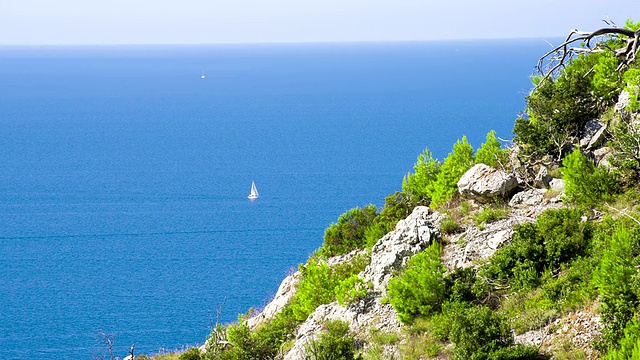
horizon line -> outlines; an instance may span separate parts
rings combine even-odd
[[[322,45],[375,44],[414,43],[432,43],[455,42],[507,41],[528,40],[539,40],[563,38],[562,34],[555,36],[534,36],[512,37],[480,38],[461,38],[439,39],[423,39],[401,40],[325,40],[303,41],[276,41],[254,42],[231,42],[191,43],[44,43],[24,44],[0,43],[0,48],[15,47],[25,48],[29,47],[33,48],[37,47],[41,48],[46,47],[134,47],[138,46],[143,47],[176,47],[183,46],[187,47],[192,46],[235,46],[246,45],[253,46],[262,45],[266,46],[273,45]]]

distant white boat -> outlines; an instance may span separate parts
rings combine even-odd
[[[249,196],[248,194],[248,199],[254,200],[255,199],[259,198],[259,194],[254,181],[252,181],[251,190]]]
[[[202,72],[201,79],[205,79],[206,78],[204,70]]]

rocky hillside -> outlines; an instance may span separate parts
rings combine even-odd
[[[402,183],[402,190],[387,197],[381,210],[372,205],[349,210],[326,230],[322,247],[295,273],[285,278],[273,300],[263,310],[246,314],[238,323],[216,327],[203,346],[180,355],[181,359],[596,359],[640,358],[640,290],[640,158],[640,63],[634,58],[640,47],[640,23],[627,22],[625,28],[607,29],[568,38],[567,44],[583,41],[583,50],[563,45],[541,58],[524,114],[515,121],[514,139],[505,145],[490,131],[484,144],[475,151],[463,136],[444,161],[436,160],[426,148]]]

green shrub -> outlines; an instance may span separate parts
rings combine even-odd
[[[450,217],[447,217],[441,222],[440,227],[440,231],[444,234],[449,235],[461,232],[462,228],[460,224],[454,219]]]
[[[396,192],[385,198],[385,204],[378,215],[374,220],[372,225],[368,227],[365,232],[366,246],[371,247],[381,238],[389,232],[395,229],[397,222],[409,216],[418,203],[414,202],[405,192]]]
[[[495,168],[506,168],[508,161],[508,152],[506,149],[502,149],[500,144],[495,135],[495,131],[491,130],[486,136],[486,140],[477,151],[475,157],[475,163],[482,163]]]
[[[624,336],[619,341],[617,347],[611,347],[606,356],[602,359],[607,360],[640,360],[640,322],[634,319],[634,320],[628,323],[624,330]]]
[[[472,302],[485,297],[486,295],[483,290],[477,286],[477,281],[476,270],[470,267],[466,268],[457,268],[453,271],[449,272],[444,278],[445,286],[447,290],[447,300],[451,302]]]
[[[507,320],[490,309],[483,306],[476,306],[453,313],[450,326],[451,330],[449,336],[450,340],[454,343],[455,359],[467,360],[474,359],[486,359],[488,354],[502,349],[511,347],[514,343],[511,329]]]
[[[457,183],[464,173],[472,167],[474,163],[473,148],[468,142],[465,135],[463,138],[455,143],[453,147],[453,151],[446,157],[437,175],[431,191],[431,206],[434,208],[442,205],[449,201],[457,191]]]
[[[302,277],[292,303],[292,307],[294,318],[298,321],[303,321],[314,311],[317,306],[332,302],[335,298],[335,288],[339,282],[338,278],[332,276],[332,271],[327,263],[316,259],[310,258],[306,265],[301,265],[300,269]]]
[[[640,69],[635,68],[625,71],[624,78],[625,86],[624,90],[628,92],[630,96],[630,101],[627,110],[633,112],[637,112],[640,108],[640,104],[638,101],[638,97],[640,93]]]
[[[479,212],[475,217],[475,222],[478,227],[482,224],[487,224],[506,218],[508,214],[508,209],[504,208],[487,207]]]
[[[594,277],[594,282],[598,289],[601,296],[601,316],[607,326],[604,332],[605,342],[614,343],[621,336],[627,322],[631,320],[639,304],[637,271],[633,253],[634,242],[638,242],[626,227],[620,226],[611,237],[609,244],[604,250]]]
[[[565,194],[566,200],[572,203],[589,207],[593,207],[611,199],[613,194],[617,191],[617,184],[613,175],[605,168],[600,166],[596,167],[591,160],[582,155],[579,149],[575,149],[572,153],[567,156],[562,162],[563,166],[561,170],[565,184]]]
[[[581,211],[574,209],[559,209],[547,211],[538,217],[536,223],[525,223],[514,228],[515,232],[511,243],[497,250],[491,258],[489,263],[482,268],[483,275],[493,280],[507,280],[513,288],[525,288],[540,285],[540,276],[546,268],[557,269],[563,264],[586,254],[592,234],[590,223],[581,221]]]
[[[354,338],[349,333],[349,324],[346,322],[335,320],[324,324],[327,332],[319,335],[320,340],[311,340],[306,349],[307,356],[313,360],[349,360],[362,358],[355,356],[355,349],[356,343]]]
[[[324,238],[324,242],[321,253],[328,257],[347,253],[352,250],[366,247],[366,242],[365,233],[367,229],[373,222],[377,215],[377,208],[373,205],[368,205],[361,209],[357,207],[348,211],[340,216],[337,223],[333,223],[325,231]]]
[[[428,315],[439,309],[446,295],[446,289],[444,279],[444,274],[446,269],[442,264],[440,258],[442,251],[442,246],[435,242],[424,251],[415,255],[408,261],[406,269],[396,278],[391,279],[388,286],[388,296],[391,304],[398,314],[400,321],[407,323],[411,322],[417,315]]]
[[[419,156],[417,161],[414,166],[414,173],[406,176],[402,184],[403,192],[405,193],[415,202],[423,204],[427,204],[430,202],[433,184],[436,180],[437,175],[440,171],[442,164],[441,162],[433,158],[432,154],[427,148]]]
[[[593,53],[579,56],[570,62],[561,72],[560,76],[554,80],[549,78],[541,82],[539,78],[535,80],[537,87],[527,98],[527,108],[524,115],[516,119],[513,131],[515,135],[514,140],[520,147],[520,155],[538,158],[548,154],[559,160],[564,156],[565,146],[569,144],[571,138],[579,135],[586,122],[598,116],[598,101],[593,95],[591,87],[591,80],[593,76],[592,68],[599,62],[600,54]]]
[[[338,283],[334,290],[336,299],[341,306],[346,306],[353,303],[356,303],[364,298],[367,294],[367,286],[363,279],[358,276],[354,274]]]
[[[180,355],[179,360],[199,360],[203,359],[202,354],[198,348],[196,347],[192,347]]]

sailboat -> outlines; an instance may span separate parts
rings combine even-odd
[[[206,78],[204,70],[202,72],[201,79],[205,79]]]
[[[259,194],[254,181],[252,181],[251,190],[249,196],[248,194],[248,199],[254,200],[258,198],[259,196]]]

